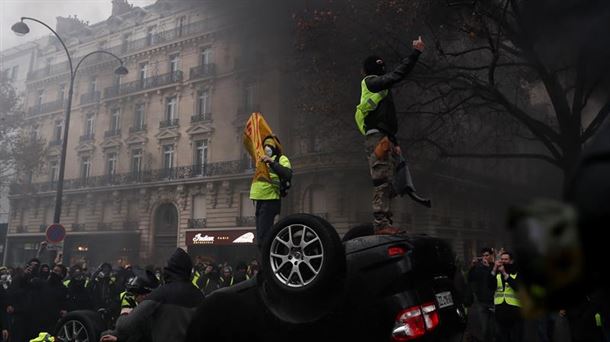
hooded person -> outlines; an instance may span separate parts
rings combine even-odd
[[[392,71],[386,73],[384,60],[378,56],[368,56],[363,63],[363,70],[364,77],[361,82],[361,94],[360,103],[356,108],[355,119],[358,130],[364,136],[365,146],[373,188],[372,204],[373,214],[373,225],[375,234],[395,234],[399,232],[399,228],[392,226],[391,202],[394,197],[406,193],[417,202],[427,207],[431,207],[431,202],[417,195],[400,149],[396,135],[399,127],[397,114],[391,89],[405,78],[415,66],[425,46],[421,38],[413,42],[413,51],[410,56],[406,58]],[[402,170],[397,174],[397,169]]]
[[[190,278],[193,265],[190,256],[183,250],[179,248],[172,255],[163,271],[164,284],[153,291],[128,315],[123,316],[118,319],[116,325],[116,336],[104,336],[100,341],[112,341],[117,339],[121,341],[183,341],[188,327],[196,309],[203,301],[204,297],[200,290],[190,282]]]

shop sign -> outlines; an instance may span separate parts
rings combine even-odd
[[[251,230],[210,230],[206,231],[196,231],[186,232],[186,245],[250,245],[255,243],[255,231]]]

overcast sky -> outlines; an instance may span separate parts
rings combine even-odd
[[[18,21],[20,17],[27,16],[39,19],[55,29],[56,21],[57,16],[77,15],[78,18],[88,21],[92,24],[106,19],[110,16],[112,7],[111,0],[0,0],[0,51],[4,50],[29,40],[49,34],[50,32],[40,24],[28,22],[31,32],[27,35],[23,37],[16,36],[10,29],[13,24]],[[157,0],[130,0],[129,3],[141,7],[154,3]]]

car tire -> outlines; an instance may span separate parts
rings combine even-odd
[[[345,273],[345,252],[339,236],[330,223],[319,217],[307,214],[295,214],[286,217],[274,225],[268,239],[264,242],[262,257],[262,276],[272,291],[277,291],[302,296],[314,296],[329,292],[335,287],[342,284]]]
[[[54,336],[59,341],[65,342],[89,340],[90,342],[99,341],[101,333],[105,329],[104,324],[99,314],[93,311],[83,310],[78,310],[70,312],[58,322]]]

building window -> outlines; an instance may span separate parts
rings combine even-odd
[[[134,127],[138,130],[142,130],[144,127],[145,122],[144,117],[144,108],[145,108],[143,103],[139,103],[141,104],[136,104],[135,108],[134,117]]]
[[[39,90],[37,95],[36,104],[37,106],[41,106],[44,100],[44,90]]]
[[[38,125],[33,125],[31,131],[30,136],[32,140],[36,140],[38,139],[40,135],[39,130],[40,132],[40,129]]]
[[[154,26],[150,26],[152,27],[148,27],[147,32],[146,39],[147,43],[149,46],[155,44],[155,34],[154,32],[156,27]]]
[[[49,165],[49,178],[51,182],[56,182],[58,179],[58,170],[59,172],[58,162],[56,161],[51,161]]]
[[[201,175],[205,175],[205,165],[207,164],[208,154],[208,143],[207,139],[203,139],[205,140],[200,140],[195,142],[195,154],[194,163],[196,174]]]
[[[58,90],[58,94],[57,98],[59,102],[60,101],[63,102],[65,95],[65,84],[60,84]]]
[[[246,85],[244,89],[244,107],[245,105],[247,111],[251,111],[254,109],[255,103],[255,98],[256,88],[255,83],[252,82],[247,84]]]
[[[147,77],[148,66],[148,62],[144,62],[139,64],[139,79],[140,81],[144,81]]]
[[[112,175],[116,174],[117,166],[117,154],[116,152],[112,152],[107,154],[107,173],[108,175]]]
[[[91,169],[91,161],[89,157],[83,157],[81,161],[81,178],[87,180],[85,179],[89,178]]]
[[[94,115],[93,113],[89,113],[86,118],[85,125],[85,136],[90,137],[92,137],[94,133]]]
[[[131,34],[129,33],[127,33],[123,35],[122,40],[121,50],[122,52],[126,52],[128,50],[129,42]]]
[[[143,154],[141,149],[136,149],[132,151],[131,170],[131,172],[135,174],[139,174],[142,170],[142,158]]]
[[[13,81],[17,80],[18,74],[18,65],[14,66],[13,66],[11,70],[11,74],[10,77],[11,81]]]
[[[165,170],[167,178],[168,177],[170,177],[172,168],[173,168],[174,164],[174,146],[170,144],[163,146],[163,169]]]
[[[205,119],[209,119],[208,117],[210,113],[210,104],[209,91],[207,90],[203,90],[198,92],[197,111],[197,113]]]
[[[173,96],[166,98],[166,107],[165,118],[168,122],[173,121],[176,117],[176,106],[177,98],[176,96]]]
[[[54,135],[54,139],[55,141],[59,141],[62,140],[63,125],[63,121],[61,120],[57,120],[55,123]]]
[[[184,16],[182,16],[178,18],[176,25],[176,32],[178,37],[182,36],[184,27],[186,21],[186,17]]]
[[[94,93],[97,89],[97,78],[96,76],[92,76],[89,83],[89,93]]]
[[[116,108],[111,111],[110,130],[115,133],[120,129],[120,109]]]
[[[200,59],[201,65],[206,65],[210,64],[211,60],[211,50],[208,48],[203,48],[201,51],[201,55]]]
[[[179,63],[179,54],[174,54],[169,57],[169,71],[170,73],[174,73],[178,71]]]

